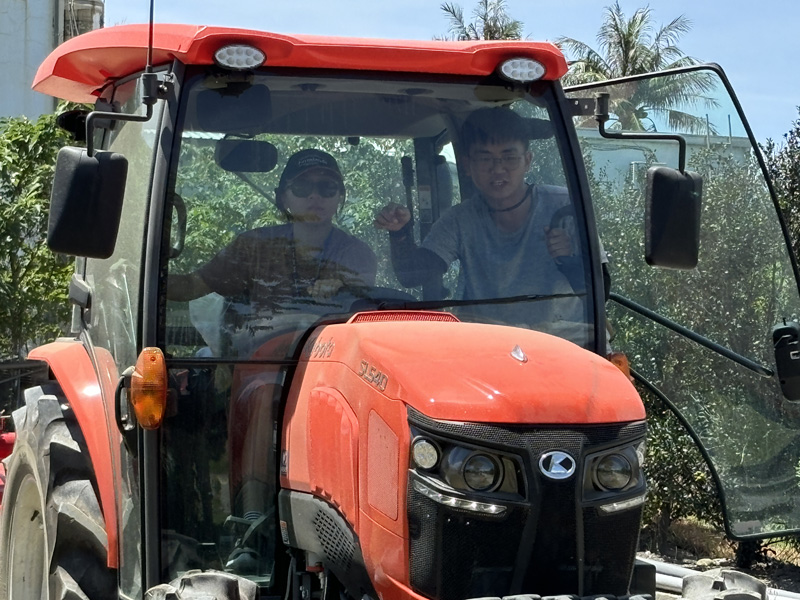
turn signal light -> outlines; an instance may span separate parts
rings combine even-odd
[[[633,377],[631,376],[629,362],[627,357],[624,353],[618,352],[613,352],[608,354],[606,358],[620,370],[633,383]]]
[[[149,347],[143,349],[138,358],[131,378],[130,401],[138,423],[145,429],[156,429],[161,425],[165,411],[167,394],[167,374],[164,356],[161,350],[156,347]]]

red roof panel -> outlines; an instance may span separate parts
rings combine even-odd
[[[567,70],[566,62],[561,52],[551,43],[519,41],[442,42],[438,41],[392,40],[277,34],[252,30],[173,24],[157,24],[154,28],[153,66],[167,64],[176,59],[186,64],[213,64],[213,52],[222,46],[231,43],[244,43],[260,48],[266,53],[268,66],[286,67],[365,70],[464,75],[489,75],[501,60],[513,57],[528,57],[536,59],[546,68],[545,79],[559,79]],[[143,70],[146,65],[148,26],[143,24],[121,26],[97,30],[69,40],[54,50],[40,66],[33,83],[33,89],[52,96],[78,102],[93,102],[102,88],[112,81]]]

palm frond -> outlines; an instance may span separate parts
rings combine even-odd
[[[480,0],[473,11],[473,22],[467,22],[461,6],[453,2],[445,2],[440,7],[450,22],[449,33],[444,39],[469,40],[478,40],[482,39],[491,40],[518,39],[522,37],[523,22],[510,17],[507,12],[504,0]]]
[[[464,41],[462,40],[478,39],[471,37],[470,25],[465,22],[462,8],[457,4],[450,2],[445,2],[439,7],[446,15],[450,23],[449,28],[449,32],[453,39]]]

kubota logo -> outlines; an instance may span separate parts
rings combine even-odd
[[[539,466],[542,473],[547,477],[556,480],[561,480],[569,478],[575,472],[576,464],[574,459],[567,453],[560,451],[551,451],[542,455],[539,461]]]

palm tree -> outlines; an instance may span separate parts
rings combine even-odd
[[[480,0],[473,12],[474,22],[466,23],[461,5],[450,2],[443,3],[440,8],[448,17],[450,21],[449,35],[437,39],[446,39],[463,41],[474,40],[506,40],[521,39],[523,23],[510,17],[506,11],[505,0]]]
[[[584,42],[568,37],[560,37],[555,42],[570,55],[577,57],[570,62],[570,69],[563,81],[565,85],[574,85],[689,66],[698,64],[697,60],[684,54],[676,44],[691,28],[691,22],[682,15],[656,30],[648,7],[638,9],[628,20],[618,4],[606,7],[605,19],[597,35],[599,50],[594,49]],[[673,129],[693,133],[705,133],[708,127],[705,119],[685,111],[700,104],[707,107],[717,106],[715,100],[706,95],[715,87],[714,78],[707,73],[696,71],[670,77],[650,80],[626,87],[630,95],[611,97],[611,105],[619,127],[624,129],[655,130],[655,123],[650,115],[663,116]]]

